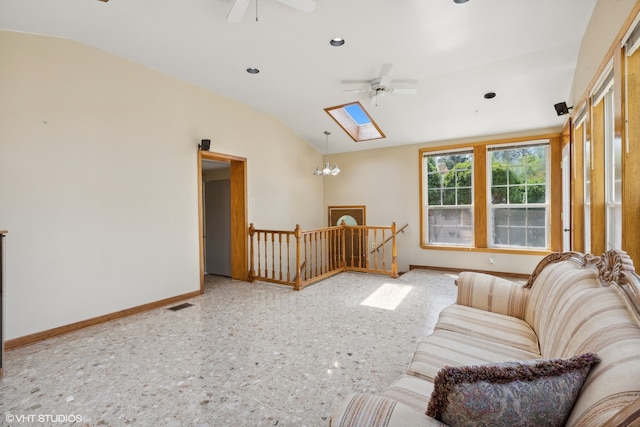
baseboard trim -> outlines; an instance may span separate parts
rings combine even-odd
[[[32,344],[51,338],[110,321],[152,310],[167,305],[180,301],[202,295],[199,290],[157,301],[126,309],[112,313],[92,318],[47,330],[5,341],[4,346],[5,351],[10,350]]]
[[[488,274],[503,277],[509,277],[519,279],[528,279],[531,274],[527,274],[504,272],[483,270],[463,268],[452,268],[435,266],[413,265],[409,265],[409,270],[418,269],[424,269],[444,271],[450,272],[459,273],[466,271]]]

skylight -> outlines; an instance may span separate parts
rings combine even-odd
[[[358,101],[353,103],[326,108],[325,110],[342,128],[356,142],[384,138],[385,136],[377,125],[364,109]]]

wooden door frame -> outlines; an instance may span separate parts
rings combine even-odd
[[[328,225],[329,227],[333,226],[331,219],[331,215],[333,211],[341,211],[360,210],[362,213],[362,225],[366,225],[366,205],[347,205],[345,206],[328,206]]]
[[[204,255],[203,240],[204,230],[202,182],[202,160],[230,163],[231,218],[231,277],[237,280],[248,281],[248,257],[247,252],[248,230],[247,201],[247,181],[246,158],[206,151],[198,150],[197,162],[198,186],[199,248],[200,276],[200,292],[204,293]]]

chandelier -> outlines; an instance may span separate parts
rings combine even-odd
[[[333,168],[327,160],[323,167],[318,166],[315,171],[313,175],[322,176],[331,175],[333,176],[338,175],[341,171],[336,163],[333,164]],[[326,142],[327,158],[328,156],[329,146],[328,139],[331,132],[327,131],[323,131],[326,137]]]

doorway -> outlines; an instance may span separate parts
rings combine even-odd
[[[202,160],[203,189],[203,223],[204,271],[206,275],[213,275],[231,277],[231,223],[230,180],[229,176],[230,168],[229,163],[206,160]]]
[[[222,195],[225,190],[212,189],[221,184],[214,184],[211,188],[214,195],[209,195],[215,205],[215,199],[227,199],[228,209],[220,209],[221,212],[226,210],[228,217],[228,237],[218,237],[229,241],[228,250],[229,262],[222,260],[223,264],[227,264],[230,278],[244,281],[248,281],[248,266],[247,244],[248,234],[246,191],[246,158],[199,150],[198,155],[198,192],[200,268],[200,276],[201,292],[204,292],[204,277],[207,260],[205,256],[207,249],[206,240],[207,232],[205,228],[206,192],[207,192],[203,177],[203,169],[212,166],[218,169],[223,169],[227,177],[228,196]],[[215,248],[209,248],[209,253],[215,252]],[[217,208],[208,207],[210,211]]]
[[[571,234],[571,176],[570,149],[570,144],[566,144],[562,150],[562,158],[561,162],[562,174],[562,214],[563,240],[562,244],[564,253],[572,249]]]

